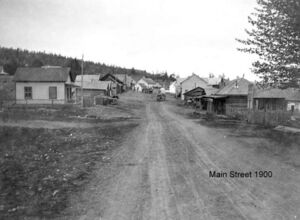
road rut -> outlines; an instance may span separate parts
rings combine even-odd
[[[73,218],[77,217],[82,220],[91,219],[157,219],[161,220],[168,219],[288,219],[300,219],[300,169],[294,169],[283,163],[265,155],[259,154],[251,146],[259,143],[254,138],[250,143],[242,140],[228,137],[214,129],[202,126],[177,114],[172,111],[173,105],[166,103],[159,103],[149,101],[146,105],[141,124],[126,139],[118,149],[112,154],[110,163],[106,165],[100,164],[95,177],[84,193],[72,204]],[[272,170],[274,177],[265,179],[253,178],[249,179],[235,178],[209,178],[209,171],[220,171],[237,171]]]

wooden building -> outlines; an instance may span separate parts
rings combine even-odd
[[[82,96],[81,94],[81,90],[82,92],[84,97],[94,99],[95,96],[109,96],[110,94],[110,82],[104,81],[93,81],[91,82],[83,81],[81,89],[81,82],[76,81],[76,85],[78,86],[76,89],[76,101],[77,103],[80,102]]]
[[[117,96],[117,94],[119,94],[125,91],[124,87],[124,83],[114,75],[109,73],[106,74],[100,77],[100,81],[105,81],[110,82],[112,94],[113,93],[115,94],[112,96]]]
[[[204,94],[205,96],[205,91],[204,89],[200,87],[197,87],[193,89],[184,93],[184,95],[185,101],[197,99],[200,99]]]
[[[187,78],[180,83],[181,89],[181,99],[184,100],[185,100],[185,98],[184,94],[189,91],[198,87],[204,88],[204,90],[207,86],[207,82],[203,79],[197,75],[195,74],[193,74]]]
[[[16,85],[16,104],[62,104],[72,102],[74,101],[74,92],[76,85],[74,85],[74,79],[71,73],[70,68],[64,67],[58,67],[47,66],[43,67],[26,67],[18,68],[15,74],[14,78]]]
[[[206,107],[205,102],[203,102],[202,98],[205,94],[205,90],[204,89],[200,87],[197,87],[183,94],[185,99],[185,103],[188,104],[190,104],[197,108],[202,109],[205,104],[205,108]]]
[[[244,111],[247,110],[248,104],[248,86],[252,83],[247,80],[243,78],[239,78],[229,82],[228,85],[227,85],[219,90],[214,94],[206,97],[206,99],[208,102],[208,112],[220,114],[233,115],[239,114]]]
[[[287,109],[288,111],[292,111],[293,113],[300,114],[300,89],[292,89],[288,95],[286,99],[287,101]]]
[[[136,83],[139,84],[144,84],[148,89],[152,89],[156,84],[157,83],[150,78],[144,77],[143,77]]]
[[[15,86],[14,77],[5,72],[2,66],[0,66],[0,103],[1,101],[0,106],[2,102],[11,101],[15,100]]]
[[[268,88],[270,89],[257,90],[254,92],[253,99],[253,109],[256,110],[272,111],[283,110],[283,111],[287,110],[287,104],[285,91],[277,88]]]

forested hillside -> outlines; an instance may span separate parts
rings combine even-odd
[[[81,70],[81,61],[74,58],[61,55],[42,52],[28,51],[28,50],[0,47],[0,66],[3,66],[5,71],[13,76],[18,67],[23,67],[27,66],[32,67],[39,67],[44,65],[48,65],[70,67],[75,74],[80,74]],[[89,61],[84,61],[84,74],[95,74],[99,73],[103,74],[108,73],[117,74],[144,75],[161,81],[168,81],[172,80],[172,77],[168,77],[167,73],[150,74],[143,70],[137,70],[133,68],[129,69],[115,66],[110,66],[103,63],[97,63]]]

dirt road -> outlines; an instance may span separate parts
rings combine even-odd
[[[67,218],[84,220],[91,219],[119,220],[134,219],[156,219],[160,220],[169,219],[206,219],[300,219],[300,165],[291,164],[281,161],[259,149],[260,140],[256,138],[244,138],[231,137],[218,130],[200,125],[175,113],[174,108],[179,108],[166,102],[160,103],[151,101],[145,103],[145,110],[141,114],[141,124],[124,141],[121,147],[112,154],[108,164],[100,164],[93,180],[86,188],[84,194],[72,197],[72,205]],[[252,178],[230,178],[229,171],[246,172],[252,172]],[[262,170],[272,171],[272,178],[256,178],[253,172]],[[209,176],[210,171],[228,173],[227,177],[218,178]],[[296,156],[299,160],[299,150]]]

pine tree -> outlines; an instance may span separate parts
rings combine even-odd
[[[246,30],[249,39],[244,40],[236,39],[246,47],[238,49],[241,51],[254,54],[259,55],[259,60],[253,63],[253,72],[261,77],[265,83],[277,86],[297,86],[297,79],[299,76],[300,62],[300,0],[257,0],[258,6],[255,10],[248,19],[253,28],[252,30]],[[291,66],[298,66],[299,68],[291,68]]]
[[[76,59],[77,58],[70,60],[68,64],[67,65],[69,68],[70,66],[72,77],[74,80],[76,77],[76,76],[81,74],[81,66],[78,60]]]

